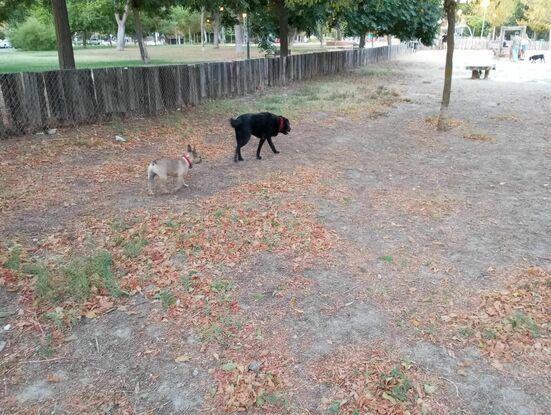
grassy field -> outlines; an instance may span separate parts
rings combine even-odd
[[[236,55],[234,47],[228,46],[215,49],[209,45],[203,52],[200,46],[190,45],[165,45],[161,46],[149,46],[148,50],[152,64],[187,63],[192,63],[204,61],[217,61],[241,59],[246,55]],[[121,52],[113,48],[103,47],[90,47],[85,49],[81,48],[75,49],[75,57],[77,68],[83,68],[117,66],[136,66],[141,65],[141,61],[138,46],[131,45]],[[0,50],[0,73],[31,71],[42,71],[58,69],[58,60],[57,51],[50,51],[30,52],[14,50]],[[302,46],[293,48],[295,52],[306,52],[318,49],[316,43],[311,46]],[[256,57],[264,56],[256,47],[252,47],[251,56]]]

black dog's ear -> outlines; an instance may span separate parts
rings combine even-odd
[[[191,145],[188,144],[187,146],[187,150],[188,152],[192,152],[192,148]]]

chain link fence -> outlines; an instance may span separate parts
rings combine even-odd
[[[0,74],[0,138],[31,133],[57,127],[99,122],[113,117],[150,116],[199,104],[206,99],[217,99],[245,95],[269,87],[284,85],[294,81],[338,73],[356,67],[392,58],[412,50],[409,43],[387,47],[321,52],[295,55],[286,57],[181,65],[66,70],[58,71]]]

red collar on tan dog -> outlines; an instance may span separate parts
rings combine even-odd
[[[192,162],[186,154],[183,154],[182,158],[188,163],[188,166],[191,170],[192,166]]]
[[[279,132],[283,132],[284,126],[284,118],[280,116]]]

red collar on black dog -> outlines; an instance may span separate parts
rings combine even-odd
[[[280,116],[279,132],[283,132],[284,126],[284,118]]]
[[[185,153],[182,157],[188,164],[188,166],[191,170],[192,166],[192,162]]]

